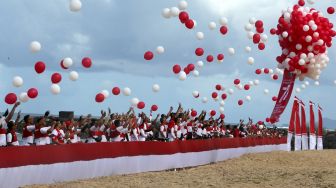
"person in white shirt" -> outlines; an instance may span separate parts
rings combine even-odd
[[[2,146],[6,146],[7,144],[7,124],[12,118],[14,114],[16,109],[20,104],[20,102],[16,102],[13,107],[9,114],[8,113],[8,109],[5,113],[0,119],[0,147]]]
[[[12,121],[11,120],[8,124],[7,139],[7,145],[10,146],[19,146],[19,144],[16,133],[16,127],[17,127],[15,123]]]

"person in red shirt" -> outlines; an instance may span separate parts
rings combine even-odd
[[[17,126],[16,125],[13,121],[10,121],[7,126],[8,126],[7,135],[7,145],[10,146],[19,146],[19,144],[16,133]]]
[[[233,136],[234,138],[238,138],[240,136],[240,132],[238,128],[236,127],[238,126],[234,126],[233,131]]]
[[[30,115],[26,115],[25,117],[24,115],[24,122],[22,138],[23,144],[24,145],[26,146],[33,145],[34,141],[34,135],[35,125],[33,125],[33,119]]]

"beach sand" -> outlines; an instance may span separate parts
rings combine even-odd
[[[259,187],[336,187],[336,150],[325,150],[322,151],[286,152],[276,152],[245,155],[239,158],[228,160],[214,164],[196,167],[194,168],[173,170],[161,172],[154,172],[106,177],[68,182],[58,183],[50,185],[35,185],[28,187],[41,188],[47,187],[68,188],[77,188],[90,187],[94,188],[113,187],[158,187],[162,188],[169,187],[178,187]]]

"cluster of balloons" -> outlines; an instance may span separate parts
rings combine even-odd
[[[253,41],[254,44],[258,45],[258,49],[260,50],[264,50],[266,46],[265,47],[266,40],[267,42],[268,37],[264,32],[264,24],[262,20],[257,20],[257,19],[253,17],[249,19],[249,24],[248,22],[245,26],[245,29],[247,33],[248,38]],[[252,50],[249,48],[246,49],[247,53],[248,52]],[[253,29],[255,29],[255,32],[253,32]]]
[[[113,87],[112,89],[112,93],[114,96],[118,96],[121,92],[124,96],[130,96],[132,92],[131,93],[131,89],[127,87],[123,88],[123,90],[122,90],[118,87]],[[103,101],[109,97],[109,91],[107,90],[102,90],[100,93],[96,94],[95,101],[98,103],[100,103],[105,102]]]
[[[278,63],[278,68],[287,70],[296,74],[301,81],[308,77],[315,80],[318,80],[323,69],[327,67],[329,60],[327,49],[332,46],[332,38],[336,36],[336,32],[332,29],[334,25],[328,20],[330,19],[324,17],[322,12],[320,12],[312,8],[306,7],[302,7],[306,3],[299,1],[299,5],[294,5],[293,8],[289,8],[285,10],[279,19],[277,27],[270,30],[271,34],[279,36],[279,43],[282,49],[282,54],[276,58]]]

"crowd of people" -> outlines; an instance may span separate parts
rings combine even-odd
[[[167,114],[157,114],[154,119],[151,111],[149,117],[144,113],[136,114],[132,106],[127,113],[123,114],[111,113],[111,110],[101,112],[100,118],[94,118],[90,115],[84,116],[74,119],[61,120],[57,117],[50,116],[49,111],[40,117],[33,117],[26,114],[21,120],[21,112],[17,113],[16,120],[12,120],[16,110],[21,103],[17,102],[9,113],[8,109],[0,119],[0,146],[15,146],[22,145],[27,146],[31,145],[68,144],[83,142],[85,143],[106,142],[148,141],[169,141],[199,139],[224,138],[223,137],[231,138],[240,137],[281,137],[284,133],[275,128],[267,128],[263,122],[253,123],[252,118],[246,123],[241,119],[239,124],[233,126],[225,124],[223,115],[218,118],[211,116],[207,117],[206,111],[202,111],[198,116],[191,115],[191,110],[184,110],[180,103],[175,113],[172,106]],[[19,143],[17,135],[18,127],[22,127],[22,143]]]

